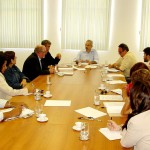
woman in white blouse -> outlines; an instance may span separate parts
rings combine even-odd
[[[19,90],[14,89],[8,85],[6,81],[4,76],[3,75],[3,74],[5,71],[7,67],[6,66],[7,61],[6,60],[3,52],[0,52],[0,98],[8,100],[13,96],[20,95],[27,95],[29,91],[29,93],[35,92],[34,91],[34,87],[30,86],[28,86],[22,89],[17,89]]]
[[[130,93],[130,104],[132,109],[132,113],[128,115],[128,118],[124,125],[122,127],[116,124],[114,121],[110,120],[108,122],[108,128],[115,131],[123,129],[122,134],[121,145],[124,147],[128,148],[130,147],[134,147],[134,150],[150,150],[150,71],[145,69],[141,69],[136,71],[135,71],[131,77],[133,85],[133,86]]]

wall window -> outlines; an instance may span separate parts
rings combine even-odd
[[[41,41],[42,37],[42,0],[0,0],[0,48],[30,48],[35,47],[35,45]]]
[[[109,39],[109,31],[110,11],[110,0],[62,0],[62,33],[61,37],[62,41],[62,49],[79,49],[83,48],[84,44],[87,39],[89,39],[93,40],[94,46],[95,49],[100,50],[106,50],[108,49]]]
[[[140,49],[142,52],[145,47],[150,47],[150,1],[148,0],[142,0],[142,18],[141,27],[140,42]]]

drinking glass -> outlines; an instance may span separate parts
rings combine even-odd
[[[43,104],[39,103],[39,101],[36,101],[35,107],[35,111],[36,117],[38,117],[40,116],[38,115],[43,113]]]
[[[86,121],[85,123],[84,121],[83,126],[80,132],[80,140],[88,140],[89,138],[89,125]]]

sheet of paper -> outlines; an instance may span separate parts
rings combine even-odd
[[[121,111],[123,107],[124,103],[124,102],[103,102],[103,103],[106,108],[107,112],[109,115],[110,116],[121,116]]]
[[[100,95],[100,100],[104,100],[113,101],[122,101],[123,99],[124,98],[120,95]]]
[[[121,95],[122,95],[122,89],[115,89],[113,90],[110,91]]]
[[[72,71],[73,71],[73,67],[71,68],[59,68],[57,69],[61,72]]]
[[[89,68],[94,69],[98,67],[94,65],[93,65],[88,65],[84,68]]]
[[[108,139],[110,140],[114,140],[121,139],[122,135],[121,137],[121,131],[111,131],[107,128],[101,128],[99,131]]]
[[[43,105],[46,106],[70,106],[71,105],[71,101],[69,100],[46,100],[45,104]]]
[[[96,118],[103,116],[107,115],[106,114],[106,113],[100,111],[90,107],[86,107],[81,109],[75,110],[76,112],[81,114],[87,117],[91,117]]]
[[[62,71],[64,72],[59,72],[60,74],[69,75],[73,75],[73,72],[66,72]]]
[[[107,68],[107,71],[110,72],[118,72],[120,71],[114,68]]]
[[[110,73],[106,75],[109,77],[124,77],[124,75],[120,74]]]
[[[115,80],[111,81],[105,81],[109,84],[125,84],[127,82],[120,80]]]
[[[80,71],[85,71],[87,69],[83,68],[79,68],[74,66],[73,68]]]

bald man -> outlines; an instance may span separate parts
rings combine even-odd
[[[41,59],[45,57],[46,51],[46,50],[45,46],[41,45],[37,45],[34,50],[34,51],[25,61],[23,67],[23,72],[31,81],[37,77],[38,76],[43,74],[47,74],[54,73],[54,68],[50,68],[50,69],[43,67],[46,65],[42,64]]]
[[[89,64],[98,64],[99,63],[99,59],[97,51],[94,49],[92,49],[93,45],[93,41],[89,40],[87,40],[85,44],[85,50],[79,52],[77,56],[75,62],[76,60],[76,63],[82,62],[80,63],[85,62]]]

